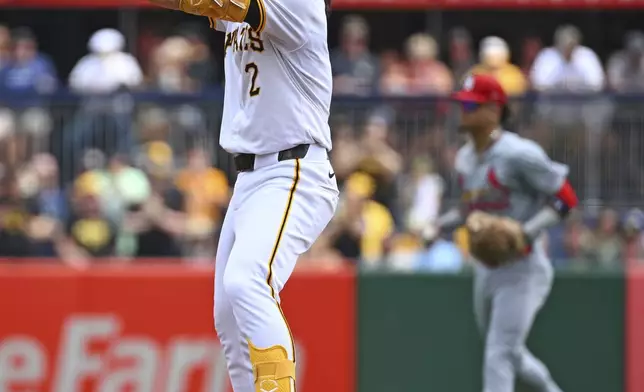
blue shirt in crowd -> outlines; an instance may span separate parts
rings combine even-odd
[[[459,248],[453,243],[439,238],[433,245],[419,254],[416,269],[422,272],[453,273],[460,272],[463,267],[463,256]]]
[[[7,90],[13,92],[50,92],[54,90],[57,85],[56,73],[55,68],[52,62],[48,57],[42,55],[38,55],[30,61],[23,63],[11,62],[0,71],[0,89]]]

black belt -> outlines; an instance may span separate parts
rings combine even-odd
[[[284,150],[279,152],[277,160],[281,162],[286,160],[301,159],[307,156],[310,145],[306,144],[302,144],[294,147],[290,149]],[[235,168],[239,172],[246,172],[254,170],[255,159],[256,155],[254,154],[239,154],[234,157]]]

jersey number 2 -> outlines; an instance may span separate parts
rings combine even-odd
[[[255,63],[251,62],[252,63],[248,63],[245,67],[245,72],[251,74],[251,84],[249,92],[249,95],[252,97],[259,95],[260,91],[260,87],[256,86],[256,82],[259,71],[258,67]]]

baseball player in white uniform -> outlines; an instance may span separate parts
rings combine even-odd
[[[150,0],[156,5],[208,17],[213,28],[225,32],[225,96],[220,145],[233,155],[238,175],[230,205],[223,224],[216,258],[214,306],[215,327],[223,347],[234,392],[295,392],[295,347],[293,337],[280,306],[279,294],[294,269],[298,256],[307,251],[332,218],[336,208],[339,194],[334,173],[328,158],[331,142],[328,122],[332,89],[332,77],[327,42],[327,4],[322,0]]]

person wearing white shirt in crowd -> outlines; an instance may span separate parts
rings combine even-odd
[[[435,172],[433,163],[430,159],[420,158],[416,158],[412,164],[412,172],[408,184],[408,189],[410,202],[409,211],[407,218],[407,229],[416,233],[420,233],[428,223],[434,224],[439,215],[444,188],[444,181],[439,174]]]
[[[604,70],[598,56],[591,48],[582,45],[582,34],[575,26],[565,25],[557,29],[554,36],[554,45],[541,50],[537,56],[530,73],[530,78],[533,89],[540,93],[536,109],[541,122],[540,134],[535,136],[538,141],[550,149],[555,159],[565,159],[570,162],[591,162],[582,167],[573,167],[570,172],[595,172],[599,168],[588,166],[596,164],[597,159],[586,160],[587,155],[594,156],[598,153],[600,138],[596,136],[608,129],[608,123],[612,115],[612,105],[610,100],[597,94],[604,90],[606,82]],[[567,145],[585,145],[585,148],[568,151]],[[590,184],[599,181],[599,176],[594,175],[586,181]],[[598,195],[586,195],[592,199]]]
[[[123,87],[134,88],[140,85],[143,80],[143,74],[136,58],[130,54],[123,51],[125,46],[125,38],[118,30],[106,28],[97,31],[92,35],[88,43],[89,54],[80,59],[71,72],[69,80],[70,87],[77,92],[88,93],[111,93]]]
[[[555,45],[541,50],[534,62],[530,77],[534,89],[541,92],[584,93],[601,91],[604,86],[605,78],[601,63],[596,53],[588,47],[581,45],[581,34],[576,27],[567,25],[558,28],[555,33]]]
[[[143,74],[137,60],[131,54],[124,52],[126,38],[118,31],[111,28],[97,30],[90,38],[88,44],[89,54],[80,59],[71,72],[69,79],[69,85],[72,91],[82,94],[91,95],[92,99],[83,99],[81,108],[65,131],[64,138],[65,151],[71,151],[70,156],[80,156],[81,152],[89,148],[97,148],[111,156],[116,152],[127,155],[134,144],[130,117],[133,107],[132,99],[126,94],[121,94],[121,90],[134,90],[143,83]],[[74,174],[75,161],[66,158],[63,162],[63,173],[66,177]]]
[[[607,68],[608,82],[611,89],[620,93],[640,93],[644,92],[644,33],[640,31],[631,31],[625,37],[623,49],[617,51],[611,55],[607,63]]]
[[[601,130],[609,115],[609,107],[600,100],[587,98],[589,94],[601,92],[605,86],[605,74],[599,58],[591,48],[581,45],[582,35],[576,27],[569,25],[558,27],[555,33],[554,40],[554,46],[542,49],[535,60],[530,75],[532,87],[543,96],[554,94],[568,95],[568,98],[552,99],[543,97],[539,110],[542,118],[547,118],[550,124],[557,127],[572,128],[583,125],[585,129]],[[583,96],[583,100],[574,99],[571,95]]]

